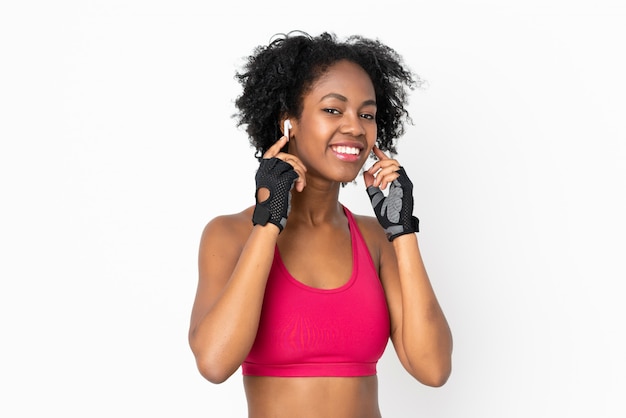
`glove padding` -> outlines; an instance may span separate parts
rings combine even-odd
[[[256,190],[255,194],[256,204],[252,219],[254,225],[265,225],[269,222],[277,226],[281,232],[285,226],[290,208],[291,193],[290,192],[298,175],[290,164],[283,161],[275,157],[267,159],[262,159],[258,170],[255,176],[256,184]],[[269,197],[262,202],[259,202],[258,197],[259,190],[263,188],[269,189]]]
[[[414,202],[412,193],[413,185],[401,166],[398,171],[399,177],[390,184],[389,192],[386,198],[380,188],[372,186],[367,187],[367,191],[374,211],[379,222],[384,229],[388,239],[392,241],[399,236],[411,233],[419,232],[419,220],[413,214]]]

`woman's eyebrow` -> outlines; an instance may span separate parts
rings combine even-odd
[[[326,99],[330,98],[334,98],[344,102],[348,101],[347,97],[344,96],[338,93],[330,93],[325,95],[320,99],[320,103],[321,102]],[[371,105],[376,106],[376,101],[373,99],[368,99],[370,100],[365,100],[362,104],[362,106]]]

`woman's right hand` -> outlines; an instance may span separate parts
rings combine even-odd
[[[291,154],[279,151],[287,144],[289,140],[286,136],[282,136],[279,140],[270,147],[263,156],[263,159],[269,159],[275,157],[280,159],[291,165],[298,176],[295,183],[295,187],[298,192],[302,191],[306,185],[306,179],[305,174],[307,170],[299,158]]]
[[[280,151],[288,141],[287,137],[283,136],[273,145],[264,154],[255,177],[256,181],[256,205],[253,215],[253,224],[265,225],[269,222],[277,226],[281,232],[285,226],[290,209],[291,189],[295,186],[297,191],[302,191],[306,184],[305,174],[306,169],[300,160],[293,155]]]

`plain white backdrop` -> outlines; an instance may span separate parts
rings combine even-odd
[[[340,36],[358,34],[378,38],[395,48],[427,83],[411,95],[412,124],[400,142],[398,156],[415,184],[416,213],[421,219],[420,243],[431,279],[452,328],[455,341],[453,375],[442,389],[422,386],[402,370],[390,345],[379,365],[380,401],[384,417],[625,417],[626,372],[623,298],[626,196],[626,65],[624,52],[626,9],[620,1],[330,2],[229,2],[115,1],[3,2],[0,8],[0,328],[0,417],[244,417],[246,410],[240,371],[222,385],[212,385],[200,377],[187,344],[187,326],[196,284],[197,248],[202,227],[214,216],[240,210],[253,203],[255,160],[244,131],[235,127],[233,102],[239,91],[233,74],[256,45],[265,44],[275,33],[298,29],[314,34],[329,30]],[[341,201],[357,213],[372,213],[361,181],[342,190]]]

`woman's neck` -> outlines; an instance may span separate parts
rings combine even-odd
[[[307,180],[307,185],[301,193],[292,189],[291,210],[289,216],[289,222],[294,223],[303,223],[311,225],[317,225],[330,222],[334,222],[344,217],[341,205],[338,200],[340,184],[336,183],[309,181]]]

